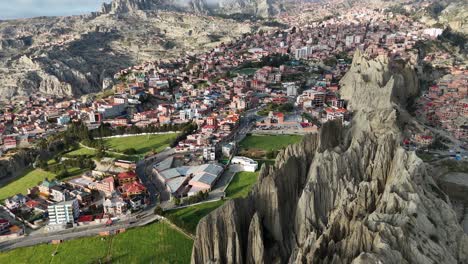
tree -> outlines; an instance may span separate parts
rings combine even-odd
[[[161,215],[163,214],[163,210],[158,204],[154,210],[154,214],[157,215]]]
[[[269,159],[274,159],[277,155],[276,151],[272,150],[271,150],[267,152],[266,157]]]
[[[40,168],[47,171],[48,167],[47,161],[41,158],[39,154],[36,158],[36,160],[34,164],[34,167],[36,167]]]
[[[174,203],[177,207],[178,206],[182,203],[181,202],[180,198],[176,197],[174,199]]]
[[[125,149],[123,152],[124,154],[129,155],[133,155],[137,154],[137,152],[135,148],[127,148],[129,149]]]
[[[337,59],[334,57],[330,57],[326,59],[323,62],[325,65],[331,67],[335,67],[337,64]]]
[[[47,150],[48,148],[48,143],[46,139],[45,138],[41,138],[37,143],[38,148],[42,149],[43,150]]]

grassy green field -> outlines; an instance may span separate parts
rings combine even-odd
[[[96,151],[92,149],[84,148],[86,147],[82,147],[67,153],[64,155],[70,157],[78,156],[82,156],[86,155],[93,156],[96,154]]]
[[[72,264],[79,263],[183,263],[189,263],[193,241],[184,235],[170,227],[168,224],[161,222],[142,227],[127,230],[127,232],[107,237],[92,237],[84,238],[68,241],[58,245],[45,244],[36,246],[17,249],[0,254],[0,263],[13,263],[17,264],[26,263],[68,263]],[[54,251],[58,252],[55,256],[51,256]]]
[[[245,138],[240,144],[241,149],[257,149],[265,151],[278,150],[283,148],[291,144],[299,142],[302,138],[302,136],[296,135],[250,135]]]
[[[220,206],[225,202],[221,200],[214,202],[210,202],[192,206],[180,209],[168,211],[163,215],[166,217],[173,223],[179,227],[192,234],[195,234],[198,223],[202,218]]]
[[[122,152],[127,149],[134,148],[138,154],[146,154],[154,149],[158,152],[163,150],[170,145],[177,136],[177,133],[169,133],[171,134],[151,135],[137,136],[133,136],[117,138],[113,138],[105,139],[106,144],[112,149],[118,152]]]
[[[112,257],[112,263],[120,263],[124,264],[131,263],[189,263],[190,260],[193,241],[181,233],[175,230],[165,223],[160,223],[144,227],[138,228],[114,237],[112,244],[112,248],[110,252]]]
[[[256,182],[258,177],[258,173],[254,172],[238,172],[233,178],[231,182],[226,190],[226,197],[231,198],[246,197]]]
[[[35,186],[46,178],[53,179],[57,176],[55,174],[39,169],[29,169],[25,174],[25,175],[18,179],[0,188],[0,200],[3,201],[4,199],[19,193],[27,194],[27,189]]]

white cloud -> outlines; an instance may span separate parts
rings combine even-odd
[[[109,0],[0,0],[0,20],[2,19],[23,18],[41,16],[59,16],[83,14],[99,10],[102,3],[105,2],[109,2]]]

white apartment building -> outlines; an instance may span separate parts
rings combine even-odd
[[[51,205],[48,206],[49,221],[49,225],[58,225],[70,223],[74,223],[75,219],[77,219],[79,215],[79,207],[78,200],[74,199],[73,200],[67,201],[62,202]]]
[[[244,171],[253,172],[255,172],[258,168],[258,162],[255,161],[249,158],[240,156],[236,156],[231,160],[231,164],[237,164],[241,165]]]

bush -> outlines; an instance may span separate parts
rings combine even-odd
[[[154,210],[154,214],[157,215],[161,215],[163,214],[163,210],[158,204]]]
[[[272,151],[268,151],[266,155],[266,156],[268,159],[272,159],[276,158],[276,157],[278,153],[278,151],[276,151],[270,150]]]
[[[174,204],[177,206],[181,205],[181,200],[179,198],[175,197],[174,200]]]
[[[125,149],[123,152],[124,154],[129,155],[133,155],[137,154],[137,152],[135,148],[128,148],[130,149]]]

